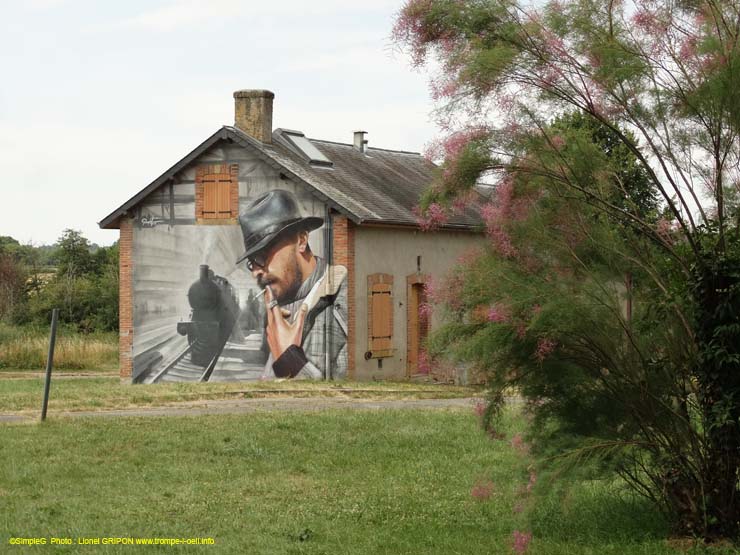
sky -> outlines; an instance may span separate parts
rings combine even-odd
[[[53,244],[67,227],[81,231],[91,242],[108,246],[118,239],[118,230],[100,230],[97,223],[160,175],[224,124],[233,125],[233,91],[241,89],[268,89],[275,92],[273,126],[301,130],[309,137],[351,143],[353,130],[365,130],[371,146],[420,152],[439,132],[431,116],[428,75],[412,68],[408,57],[395,49],[389,37],[395,16],[403,0],[352,2],[345,0],[131,0],[124,2],[102,2],[95,0],[0,0],[0,68],[3,77],[0,81],[0,233],[34,245]]]

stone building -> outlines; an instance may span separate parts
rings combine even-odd
[[[277,228],[301,229],[300,222],[314,222],[305,228],[310,246],[303,261],[322,260],[337,273],[322,273],[318,306],[310,306],[300,348],[308,361],[323,377],[359,380],[408,378],[428,370],[419,363],[425,337],[437,322],[418,309],[427,301],[424,285],[432,278],[440,278],[454,267],[459,256],[481,241],[478,212],[472,206],[434,232],[421,232],[413,211],[420,195],[431,182],[434,166],[417,153],[369,147],[365,131],[355,131],[349,144],[307,138],[303,132],[285,129],[272,130],[273,93],[263,90],[235,91],[235,125],[221,127],[192,151],[100,222],[100,228],[120,230],[120,377],[142,383],[179,380],[232,380],[263,379],[283,375],[269,366],[280,357],[265,338],[266,304],[259,278],[239,261],[259,233],[284,233]],[[276,201],[276,197],[292,199],[301,215],[296,222],[281,221],[279,226],[265,231],[256,218],[264,203]],[[276,243],[271,238],[268,246],[246,259],[253,269],[272,264],[266,258]]]

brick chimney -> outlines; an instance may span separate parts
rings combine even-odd
[[[239,90],[232,93],[235,100],[235,126],[257,140],[270,144],[272,140],[272,116],[274,93],[267,90]]]

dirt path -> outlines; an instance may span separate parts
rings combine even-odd
[[[55,371],[52,376],[52,380],[65,379],[109,378],[114,378],[120,376],[117,371],[106,372],[96,371]],[[29,371],[0,371],[0,380],[40,379],[45,378],[45,372]]]
[[[470,410],[479,399],[475,398],[393,400],[365,399],[355,399],[328,397],[289,398],[290,397],[229,400],[221,400],[193,403],[185,403],[163,407],[139,408],[117,410],[49,412],[46,419],[89,417],[151,417],[174,416],[196,416],[208,414],[239,414],[270,411],[318,411],[336,409],[371,410],[402,409],[435,410],[444,410],[457,409]],[[28,415],[0,415],[0,422],[33,422],[38,420],[38,416]]]

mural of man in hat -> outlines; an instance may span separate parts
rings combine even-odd
[[[302,216],[296,197],[290,191],[275,189],[258,198],[240,214],[239,218],[245,249],[237,264],[244,262],[260,288],[264,289],[267,315],[265,334],[269,355],[265,369],[265,377],[316,379],[327,377],[340,378],[346,376],[347,296],[345,283],[347,271],[344,266],[329,266],[325,260],[312,252],[308,240],[310,231],[317,229],[324,223],[322,218]]]

